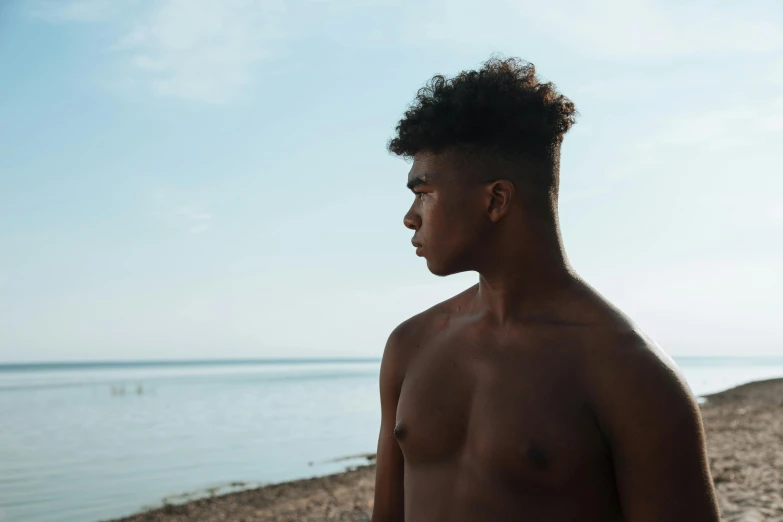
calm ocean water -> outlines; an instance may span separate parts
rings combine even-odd
[[[331,473],[345,468],[352,461],[328,462],[339,457],[374,452],[380,415],[377,393],[378,361],[319,361],[152,363],[0,366],[0,522],[90,521],[126,515],[184,493],[205,493],[210,488],[240,482],[247,486]],[[696,395],[718,391],[749,381],[783,376],[783,358],[676,358]]]

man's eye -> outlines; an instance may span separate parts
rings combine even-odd
[[[425,193],[421,192],[414,192],[416,198],[421,199],[421,196]]]

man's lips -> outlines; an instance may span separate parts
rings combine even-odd
[[[423,248],[421,244],[415,240],[415,238],[411,240],[412,245],[416,248],[416,254],[419,256],[421,256],[422,248]]]

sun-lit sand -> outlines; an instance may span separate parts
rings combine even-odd
[[[702,409],[712,472],[724,522],[783,522],[783,378],[744,385],[709,397]],[[180,505],[170,505],[123,519],[123,522],[159,521],[172,522],[254,521],[309,522],[332,520],[357,522],[370,520],[375,467],[371,465],[327,477],[303,480],[197,500]]]

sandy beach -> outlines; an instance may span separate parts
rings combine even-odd
[[[783,378],[743,385],[724,392],[708,396],[701,408],[707,434],[707,442],[711,468],[718,495],[723,520],[727,522],[783,522]],[[333,520],[358,522],[371,520],[375,466],[369,465],[331,476],[302,480],[196,500],[184,504],[168,505],[116,521],[125,522],[190,522],[241,521],[311,522]]]

